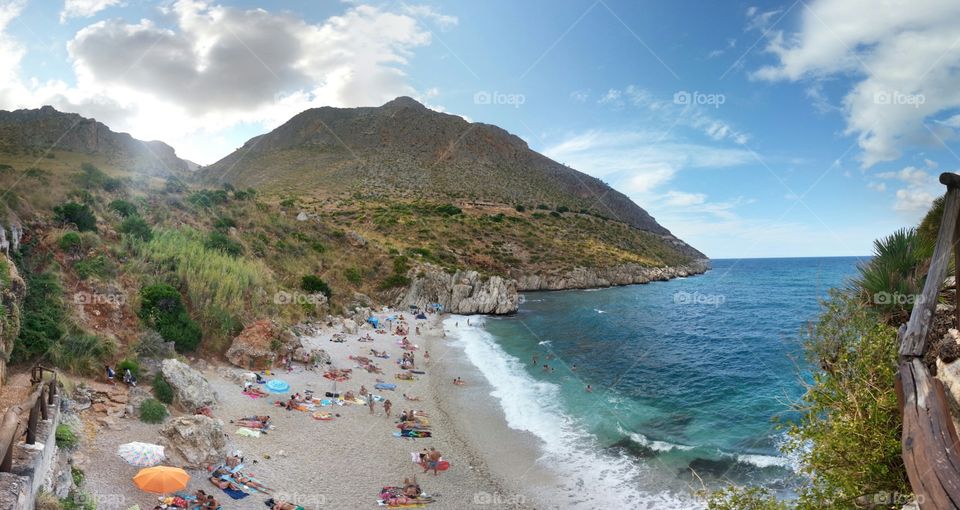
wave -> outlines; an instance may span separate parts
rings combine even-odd
[[[793,470],[792,462],[789,458],[769,455],[751,454],[737,454],[733,456],[738,462],[752,465],[760,468],[775,467],[780,467]]]
[[[640,445],[648,448],[656,452],[668,452],[673,450],[688,451],[693,450],[696,446],[691,446],[671,443],[666,441],[652,440],[640,433],[627,433],[631,440]]]
[[[538,345],[551,345],[552,342],[549,340],[545,340],[544,341],[540,341],[539,340]]]
[[[687,509],[702,506],[696,501],[671,492],[650,492],[639,489],[637,481],[647,474],[633,459],[606,454],[598,451],[597,440],[560,407],[560,387],[552,383],[537,380],[529,375],[520,360],[504,351],[478,321],[469,326],[454,327],[459,317],[449,317],[443,325],[452,330],[456,339],[455,345],[463,349],[466,359],[473,364],[492,388],[490,394],[498,401],[510,428],[529,432],[540,438],[543,455],[541,463],[554,469],[567,489],[578,496],[579,502],[569,501],[563,505],[568,508],[630,508]]]
[[[594,309],[598,314],[602,314],[607,313],[606,311],[598,309]]]

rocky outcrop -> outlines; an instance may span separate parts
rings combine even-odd
[[[397,306],[406,307],[411,304],[426,309],[430,304],[439,303],[446,312],[458,314],[506,314],[516,312],[519,302],[516,280],[496,276],[483,277],[476,271],[457,271],[452,274],[432,266],[425,266],[417,271],[406,291],[397,302]]]
[[[26,292],[26,285],[13,261],[4,254],[0,252],[0,271],[6,272],[0,279],[0,384],[6,380],[6,364],[9,360],[17,337],[20,331],[21,323],[21,309]]]
[[[519,292],[528,291],[598,288],[661,281],[703,273],[709,268],[708,260],[700,260],[686,265],[671,267],[648,267],[635,264],[628,264],[604,268],[586,268],[580,267],[558,274],[524,273],[519,271],[507,278],[496,276],[485,277],[474,271],[458,271],[452,274],[432,266],[422,266],[414,271],[411,283],[396,301],[396,305],[404,308],[409,305],[425,308],[434,303],[442,305],[445,312],[460,314],[508,314],[516,311],[519,304]]]
[[[586,268],[580,267],[558,274],[528,274],[518,272],[512,275],[517,281],[518,290],[523,291],[577,289],[597,288],[635,284],[642,284],[654,281],[661,281],[703,273],[709,268],[709,261],[701,260],[686,265],[671,267],[650,267],[637,264],[626,264],[604,268]]]
[[[161,364],[161,373],[174,391],[174,404],[187,411],[191,412],[200,407],[216,404],[217,396],[208,382],[201,373],[176,359],[166,359]]]
[[[175,418],[171,420],[160,430],[161,444],[165,446],[167,456],[175,464],[188,468],[201,468],[211,464],[221,463],[225,457],[226,451],[226,444],[222,421],[202,415],[193,415]]]
[[[260,370],[272,367],[277,351],[285,347],[289,347],[295,344],[295,338],[272,321],[264,319],[254,322],[246,327],[234,340],[226,355],[227,359],[234,365],[249,370]]]

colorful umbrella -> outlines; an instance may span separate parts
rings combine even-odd
[[[131,442],[119,446],[117,452],[120,457],[128,463],[135,466],[143,467],[152,466],[160,463],[165,458],[164,447],[159,445],[139,442]]]
[[[166,466],[157,466],[141,469],[133,478],[134,484],[140,489],[147,492],[158,494],[167,494],[185,489],[190,479],[190,475],[182,469]]]

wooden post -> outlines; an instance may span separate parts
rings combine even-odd
[[[955,279],[954,284],[955,328],[960,330],[960,222],[958,222],[954,231],[953,242],[954,256],[955,272],[954,277]]]
[[[47,387],[43,385],[43,389],[37,400],[36,406],[40,409],[41,415],[41,419],[45,420],[49,419],[49,413],[46,400],[48,399],[46,397]]]
[[[49,382],[48,399],[48,405],[54,405],[57,392],[57,381],[56,377]]]
[[[950,256],[953,254],[954,236],[960,211],[960,174],[945,173],[940,175],[940,182],[947,186],[943,214],[936,245],[922,293],[914,305],[907,327],[902,338],[899,353],[901,359],[923,356],[926,350],[927,336],[933,319],[939,292],[947,273]]]
[[[32,445],[36,443],[36,432],[39,416],[39,410],[36,403],[31,408],[28,420],[27,433],[26,444]]]

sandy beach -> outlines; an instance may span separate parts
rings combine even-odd
[[[540,502],[539,490],[549,479],[536,464],[535,445],[532,439],[509,429],[482,384],[469,378],[475,377],[443,331],[442,316],[432,315],[426,320],[410,322],[409,340],[420,347],[415,350],[417,369],[426,372],[413,382],[394,379],[400,369],[397,363],[403,352],[397,335],[375,332],[367,326],[341,343],[329,341],[340,328],[327,328],[301,340],[305,346],[323,349],[331,355],[331,367],[353,370],[349,381],[335,383],[322,377],[323,370],[310,370],[296,362],[291,373],[283,370],[270,376],[288,381],[293,392],[313,391],[318,398],[328,391],[358,391],[361,385],[393,402],[392,416],[386,416],[380,403],[372,416],[364,405],[331,406],[322,409],[338,415],[332,421],[315,420],[309,412],[289,411],[273,405],[274,400],[287,400],[289,393],[255,399],[243,394],[239,384],[223,376],[223,367],[211,365],[202,371],[219,396],[219,404],[212,409],[216,418],[223,420],[228,452],[240,450],[245,460],[244,471],[274,490],[270,495],[256,493],[235,501],[211,484],[203,471],[193,470],[189,490],[203,489],[215,495],[225,508],[264,509],[264,501],[272,496],[293,502],[307,508],[376,508],[378,494],[382,486],[401,485],[405,477],[416,476],[423,490],[437,500],[427,508],[446,509],[481,508],[543,508],[556,506]],[[116,456],[116,445],[132,441],[157,442],[159,426],[124,418],[115,429],[96,426],[87,416],[80,454],[86,475],[85,489],[98,501],[100,509],[139,507],[153,508],[157,497],[138,491],[129,480],[138,470]],[[394,437],[399,414],[403,409],[424,411],[430,419],[432,437],[416,439]],[[248,415],[271,415],[274,428],[257,439],[234,434],[238,427],[229,421]],[[410,453],[435,447],[452,466],[437,477],[412,462]],[[359,368],[348,356],[369,356],[371,349],[388,352],[390,359],[374,359],[384,374],[371,374]],[[377,378],[398,385],[395,391],[373,390]],[[455,387],[451,381],[462,372],[468,384]],[[373,342],[358,342],[358,338],[369,333]],[[421,398],[417,401],[406,401],[402,394]],[[428,350],[431,358],[427,363],[423,356]]]

